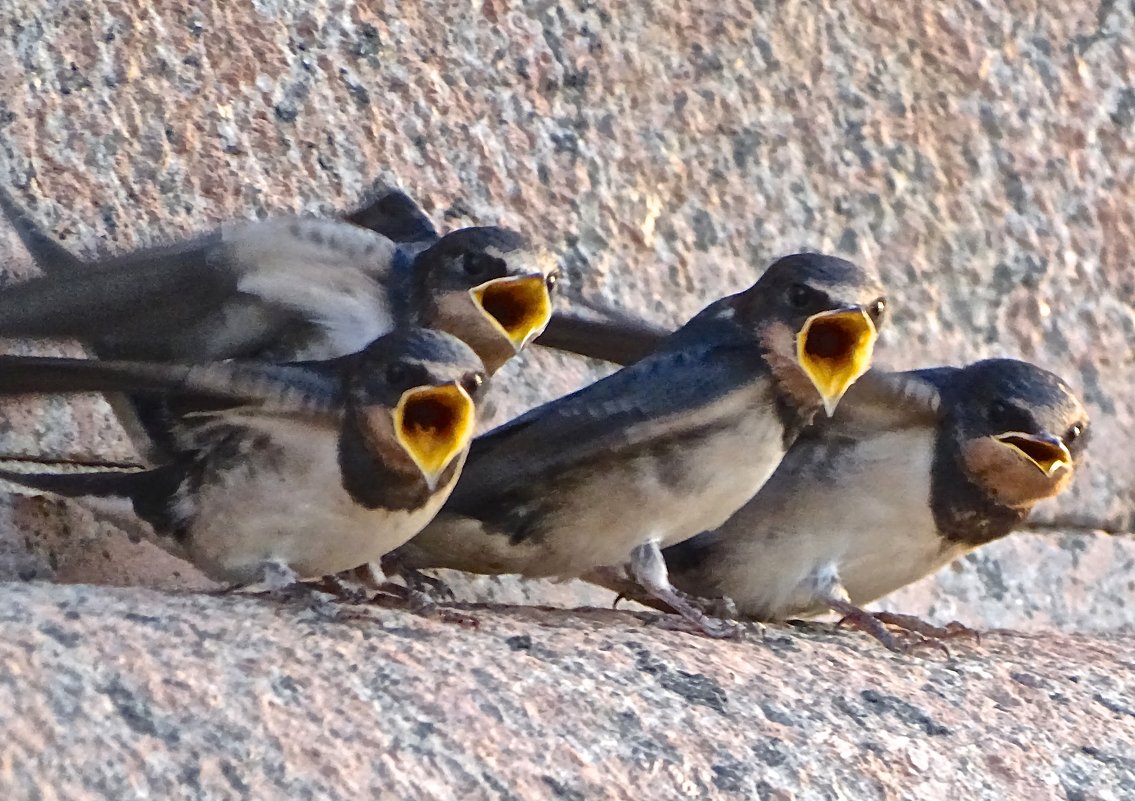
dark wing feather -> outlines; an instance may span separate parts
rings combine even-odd
[[[250,357],[266,353],[284,359],[305,349],[312,340],[319,355],[336,356],[358,349],[390,328],[395,314],[384,293],[397,247],[387,238],[339,221],[308,218],[283,218],[231,225],[173,244],[148,248],[91,263],[81,262],[42,231],[7,197],[2,207],[46,275],[0,290],[0,335],[23,337],[73,337],[90,343],[101,358],[179,360]]]
[[[537,344],[622,365],[627,365],[639,361],[660,346],[671,332],[642,320],[637,320],[609,311],[603,311],[600,317],[586,316],[573,312],[559,310],[554,313],[546,329],[536,340]]]
[[[132,472],[116,471],[56,473],[21,473],[0,469],[0,479],[34,490],[66,497],[77,497],[125,498],[131,501],[136,514],[160,531],[168,531],[172,526],[170,504],[186,475],[182,465],[168,465],[156,469]]]
[[[145,251],[116,258],[65,274],[49,274],[5,288],[0,294],[0,334],[10,336],[43,337],[73,337],[98,343],[100,338],[133,325],[143,343],[150,339],[159,325],[173,329],[208,314],[236,292],[236,275],[209,261],[210,248],[220,242],[214,234],[194,241],[200,247],[163,249],[156,253]],[[99,354],[114,357],[121,354],[110,352]]]
[[[935,368],[931,370],[896,372],[873,369],[860,378],[848,391],[831,418],[817,416],[812,425],[805,429],[799,439],[804,442],[825,439],[857,439],[874,435],[880,432],[922,426],[936,426],[942,417],[941,386],[957,368]]]
[[[462,476],[447,508],[468,514],[517,489],[534,486],[592,462],[597,456],[659,441],[665,433],[678,434],[699,424],[696,411],[723,397],[767,369],[753,345],[708,345],[655,354],[575,393],[542,406],[475,440]]]
[[[38,357],[0,356],[0,394],[20,394],[54,392],[105,392],[158,393],[169,398],[207,403],[209,409],[218,406],[249,405],[280,413],[320,413],[337,410],[341,404],[341,383],[337,361],[296,364],[278,364],[237,361],[196,365]]]
[[[371,200],[343,216],[344,220],[378,233],[397,243],[408,243],[434,241],[439,238],[439,234],[426,214],[408,195],[399,190],[390,189],[383,191]]]
[[[47,274],[66,274],[83,268],[86,263],[73,254],[40,228],[6,190],[0,186],[0,210],[14,229],[36,265]]]

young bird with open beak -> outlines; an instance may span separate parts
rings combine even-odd
[[[87,342],[102,359],[199,362],[235,358],[293,361],[331,359],[358,351],[396,326],[412,325],[445,331],[467,342],[481,359],[490,375],[544,330],[552,314],[551,293],[559,274],[547,254],[534,252],[520,234],[498,227],[467,227],[439,237],[416,204],[400,191],[388,192],[384,207],[401,228],[420,232],[411,244],[399,245],[386,236],[342,220],[290,217],[228,224],[196,238],[166,246],[148,248],[93,263],[82,262],[38,228],[5,191],[0,191],[0,205],[44,275],[0,290],[0,336],[74,338]],[[169,417],[161,401],[131,396],[128,404],[112,398],[114,409],[141,450],[160,463],[169,447]]]
[[[648,594],[665,602],[712,635],[728,631],[672,591],[660,550],[723,522],[762,486],[798,433],[820,409],[833,410],[848,387],[868,368],[885,304],[875,275],[846,261],[817,254],[798,254],[776,261],[750,289],[712,303],[646,358],[573,394],[543,405],[474,441],[466,474],[435,521],[385,563],[391,572],[442,567],[481,573],[517,573],[527,577],[576,577],[598,568],[616,570],[624,566]]]
[[[128,501],[133,512],[152,526],[158,543],[220,582],[241,586],[263,582],[278,590],[292,585],[297,578],[319,578],[376,560],[414,535],[431,519],[456,485],[475,428],[475,407],[486,379],[482,363],[467,345],[446,333],[422,329],[399,329],[376,340],[359,353],[321,362],[282,364],[237,361],[191,365],[0,356],[0,395],[48,385],[52,391],[117,390],[160,393],[189,401],[196,411],[176,416],[176,452],[168,464],[146,471],[51,474],[0,473],[1,478],[33,489],[82,499],[105,512],[107,500]]]
[[[721,526],[663,551],[673,585],[700,598],[730,598],[742,619],[772,621],[836,611],[896,650],[904,646],[882,624],[891,623],[923,636],[946,637],[962,628],[935,628],[909,616],[866,612],[859,607],[933,572],[954,559],[1007,534],[1024,521],[1035,504],[1066,489],[1083,455],[1089,421],[1083,406],[1063,380],[1040,367],[1011,359],[992,359],[961,368],[937,368],[898,373],[870,372],[848,393],[832,420],[820,418],[800,436],[765,487]],[[610,586],[648,603],[655,602],[628,584]]]
[[[622,365],[633,363],[651,351],[669,332],[661,327],[617,313],[610,309],[598,309],[577,299],[574,304],[584,306],[586,310],[582,315],[578,310],[561,308],[553,313],[545,328],[535,339],[536,344]],[[437,241],[439,235],[422,210],[403,193],[396,190],[381,189],[372,200],[344,216],[346,220],[381,234],[405,249],[422,249]],[[547,271],[550,281],[558,277],[558,272]]]
[[[446,331],[470,343],[491,373],[544,329],[552,313],[550,294],[558,276],[546,255],[533,252],[522,235],[497,227],[465,228],[404,248],[381,234],[344,221],[302,217],[283,217],[233,223],[187,241],[144,249],[92,263],[82,262],[40,230],[6,193],[0,192],[0,204],[44,275],[0,290],[0,334],[7,336],[70,337],[90,342],[102,359],[201,361],[231,358],[262,358],[283,361],[328,359],[359,351],[397,325],[413,325]],[[399,196],[408,216],[416,206],[401,192]]]

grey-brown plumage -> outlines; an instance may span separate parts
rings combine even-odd
[[[83,499],[101,509],[117,499],[117,514],[131,511],[151,525],[159,545],[188,560],[217,581],[235,584],[324,576],[374,561],[412,536],[434,515],[457,481],[475,425],[475,403],[483,393],[485,374],[480,360],[463,342],[442,332],[399,328],[356,354],[319,362],[288,364],[235,361],[192,365],[11,357],[0,358],[0,394],[17,393],[43,385],[45,372],[56,391],[117,390],[152,392],[192,402],[195,412],[175,418],[173,455],[167,463],[146,471],[51,474],[0,473],[0,477],[34,489]]]
[[[597,568],[618,569],[628,562],[635,581],[714,633],[721,630],[672,594],[658,550],[720,523],[762,485],[796,435],[820,408],[831,408],[867,365],[883,310],[880,285],[873,274],[838,258],[800,253],[777,261],[751,289],[713,303],[643,360],[573,394],[547,404],[474,441],[467,472],[439,517],[386,563],[403,568],[447,567],[482,573],[517,573],[531,577],[572,577]]]
[[[386,232],[412,239],[400,244],[385,235],[342,220],[288,217],[230,224],[182,242],[139,250],[90,264],[78,260],[42,231],[6,192],[0,191],[0,205],[45,275],[0,290],[0,336],[47,338],[71,337],[87,342],[102,359],[185,361],[249,358],[283,361],[329,359],[355,352],[396,326],[415,325],[447,332],[470,344],[491,374],[542,331],[552,313],[551,293],[559,272],[518,233],[497,227],[468,227],[439,236],[410,198],[394,190],[385,195]],[[116,396],[110,400],[141,452],[161,462],[170,447],[171,416],[161,400]]]
[[[771,622],[833,610],[858,617],[861,606],[935,571],[955,558],[1008,533],[1023,522],[1035,504],[1062,491],[1071,480],[1087,442],[1088,415],[1070,388],[1054,374],[1026,362],[996,358],[961,368],[938,368],[898,373],[870,372],[846,395],[833,419],[818,418],[796,441],[773,476],[755,496],[721,526],[663,551],[674,586],[702,598],[729,597],[742,618]]]
[[[78,260],[43,232],[6,192],[0,191],[0,205],[45,275],[0,290],[0,335],[33,337],[73,337],[90,343],[101,358],[197,361],[230,358],[265,358],[283,361],[332,358],[358,351],[396,325],[414,325],[446,331],[468,342],[492,371],[543,330],[551,313],[550,292],[556,278],[554,267],[538,258],[523,235],[496,226],[464,228],[439,237],[431,228],[428,238],[401,246],[383,234],[343,221],[305,217],[283,217],[226,224],[213,231],[172,244],[143,249],[91,263]],[[405,207],[417,208],[402,192]]]

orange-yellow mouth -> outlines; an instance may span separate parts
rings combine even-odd
[[[474,403],[464,389],[455,382],[438,386],[415,387],[404,392],[392,413],[396,439],[418,467],[431,490],[435,488],[439,479],[454,458],[467,447],[473,435],[476,422]]]
[[[544,331],[552,315],[552,301],[545,278],[541,273],[520,276],[510,276],[489,281],[470,290],[470,295],[486,317],[509,341],[517,352]]]
[[[1015,432],[1009,432],[992,437],[995,441],[1012,449],[1023,456],[1046,476],[1052,476],[1062,468],[1070,469],[1074,464],[1070,453],[1062,441],[1055,437],[1044,435],[1040,436]]]
[[[878,332],[870,316],[860,306],[817,313],[808,318],[797,335],[797,361],[820,395],[826,412],[831,417],[847,389],[869,369]]]

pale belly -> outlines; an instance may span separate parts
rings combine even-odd
[[[930,431],[916,430],[879,435],[830,462],[824,479],[803,474],[794,476],[776,475],[762,493],[724,526],[712,560],[690,576],[674,575],[676,585],[690,592],[733,597],[742,613],[761,619],[775,619],[827,611],[820,597],[826,585],[838,578],[854,603],[860,606],[926,575],[964,552],[964,548],[947,546],[937,534],[929,504],[930,466]]]
[[[782,456],[782,429],[774,414],[758,412],[745,415],[738,426],[711,434],[696,444],[688,444],[668,455],[655,453],[574,480],[568,501],[546,522],[547,537],[522,571],[527,575],[573,577],[599,566],[616,566],[625,563],[635,547],[653,541],[663,547],[683,541],[707,529],[717,527],[750,498],[767,479]],[[672,462],[681,458],[681,469]]]
[[[202,487],[197,497],[197,513],[190,528],[186,551],[190,559],[207,574],[220,581],[240,583],[259,580],[262,564],[274,561],[287,566],[302,578],[318,577],[347,570],[378,559],[411,538],[438,512],[454,483],[435,494],[425,506],[412,511],[371,510],[357,504],[341,486],[335,436],[294,438],[288,429],[272,431],[273,438],[280,447],[272,452],[270,464],[260,463],[254,455],[234,471],[219,474],[216,481]]]

